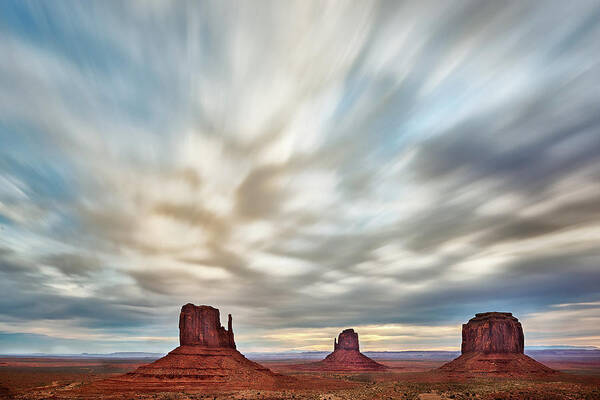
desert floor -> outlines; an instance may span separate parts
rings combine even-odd
[[[557,361],[545,360],[544,364],[562,372],[550,377],[541,378],[523,376],[498,378],[480,377],[453,377],[442,375],[432,370],[442,365],[444,361],[386,360],[377,360],[390,367],[390,371],[374,373],[311,373],[294,371],[292,364],[298,364],[298,360],[258,361],[277,372],[311,382],[318,382],[321,377],[340,381],[340,388],[334,390],[319,388],[317,383],[308,389],[296,390],[284,389],[277,391],[195,392],[191,390],[168,392],[139,393],[123,390],[99,394],[86,391],[92,382],[127,372],[152,360],[128,359],[37,358],[0,358],[0,399],[7,399],[164,399],[325,399],[330,400],[355,399],[600,399],[600,361]]]

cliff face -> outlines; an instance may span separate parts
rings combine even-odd
[[[219,310],[210,306],[187,304],[181,308],[179,323],[180,333],[180,345],[165,356],[149,364],[141,366],[134,371],[122,376],[108,379],[97,385],[110,390],[117,388],[123,388],[139,390],[169,390],[175,387],[184,388],[219,390],[226,389],[273,388],[281,385],[296,384],[296,379],[279,375],[260,365],[247,359],[236,349],[232,327],[232,319],[230,314],[228,320],[228,330],[221,326]]]
[[[198,345],[217,348],[236,348],[232,326],[232,318],[230,313],[228,317],[228,330],[221,326],[219,310],[210,306],[197,306],[188,303],[182,307],[179,320],[180,340],[180,345]]]
[[[473,374],[478,375],[483,374],[519,376],[532,374],[545,375],[556,372],[524,354],[524,336],[521,324],[511,313],[492,312],[478,314],[462,327],[462,343],[461,347],[462,353],[460,357],[442,366],[440,370],[452,374]]]
[[[359,351],[358,334],[352,329],[346,329],[339,334],[337,342],[334,341],[334,351],[339,349],[348,350],[354,350]]]
[[[462,341],[461,350],[463,354],[478,352],[485,353],[511,353],[524,354],[524,336],[521,324],[511,313],[491,312],[478,314],[462,327]]]

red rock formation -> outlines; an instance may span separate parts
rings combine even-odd
[[[451,373],[498,374],[516,375],[521,374],[548,374],[554,371],[524,354],[524,336],[521,324],[511,313],[489,312],[478,314],[467,323],[462,325],[462,333],[461,356],[449,363],[442,366],[440,370]]]
[[[179,323],[180,333],[180,345],[164,357],[123,376],[109,379],[96,384],[98,388],[111,389],[122,388],[139,391],[194,388],[193,389],[205,388],[222,390],[254,388],[267,389],[293,384],[296,380],[291,377],[285,377],[245,358],[236,348],[232,327],[232,318],[229,314],[227,330],[221,326],[219,310],[209,306],[196,306],[192,304],[185,304],[181,310]]]
[[[491,312],[478,314],[462,327],[462,338],[461,353],[468,353],[477,352],[486,353],[524,353],[524,337],[521,323],[511,313]]]
[[[179,320],[180,340],[180,345],[200,345],[208,347],[224,347],[236,348],[234,340],[234,336],[232,328],[232,318],[230,313],[228,317],[228,329],[226,330],[220,325],[220,315],[219,310],[210,306],[197,306],[188,303],[182,307]]]
[[[359,352],[359,347],[358,334],[352,329],[346,329],[339,334],[337,342],[334,337],[334,351],[328,355],[325,359],[319,362],[297,365],[293,367],[296,369],[318,371],[374,371],[387,369],[387,367],[378,363]]]
[[[352,329],[346,329],[339,334],[339,338],[337,342],[334,337],[334,351],[339,349],[348,350],[354,350],[359,351],[358,334]]]

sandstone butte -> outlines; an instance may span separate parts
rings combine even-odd
[[[190,389],[216,389],[220,390],[255,389],[273,389],[293,385],[298,381],[294,378],[278,374],[244,357],[236,348],[232,326],[232,316],[228,315],[228,328],[221,327],[219,310],[210,306],[187,304],[182,307],[179,321],[180,345],[165,356],[153,362],[125,375],[105,380],[95,384],[96,388],[113,390],[126,389],[140,391]]]
[[[497,312],[487,312],[478,314],[462,326],[462,333],[461,356],[439,368],[441,371],[449,373],[468,374],[527,375],[531,374],[544,375],[555,373],[555,371],[529,357],[524,354],[524,336],[521,324],[511,313]]]
[[[340,333],[337,340],[334,337],[334,351],[321,361],[312,363],[302,364],[294,366],[295,369],[318,371],[379,371],[388,369],[388,367],[376,362],[370,358],[362,354],[359,349],[359,345],[358,334],[352,329],[346,329]]]

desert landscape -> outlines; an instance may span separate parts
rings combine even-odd
[[[421,360],[411,359],[401,352],[382,355],[375,361],[360,352],[358,334],[351,328],[344,330],[334,341],[334,351],[320,361],[312,361],[301,356],[289,360],[283,355],[271,354],[268,359],[249,360],[236,349],[231,313],[228,317],[228,328],[221,327],[219,310],[210,306],[187,304],[182,307],[179,320],[180,346],[159,359],[83,357],[0,357],[0,397],[8,399],[214,399],[476,399],[600,399],[600,350],[561,351],[559,358],[552,352],[536,354],[545,358],[545,365],[524,354],[524,335],[520,322],[509,313],[490,312],[478,314],[462,327],[462,355],[449,362],[435,352],[420,352]]]
[[[391,359],[377,358],[378,362],[390,368],[385,372],[299,372],[295,367],[298,363],[297,359],[291,360],[284,358],[252,359],[274,372],[291,376],[315,383],[313,388],[279,390],[275,389],[221,390],[163,390],[147,392],[129,392],[86,395],[75,391],[94,382],[123,375],[151,362],[151,359],[128,358],[102,358],[0,357],[0,398],[5,399],[162,399],[166,400],[181,399],[309,399],[313,400],[370,399],[582,399],[600,399],[600,351],[585,350],[583,355],[580,351],[571,351],[559,356],[547,355],[544,364],[560,372],[552,377],[512,378],[503,377],[477,378],[448,377],[435,371],[449,360],[424,360],[404,359],[402,354],[395,354]],[[336,379],[340,384],[338,389],[321,389],[315,378]]]
[[[0,400],[600,400],[600,0],[0,0]]]

